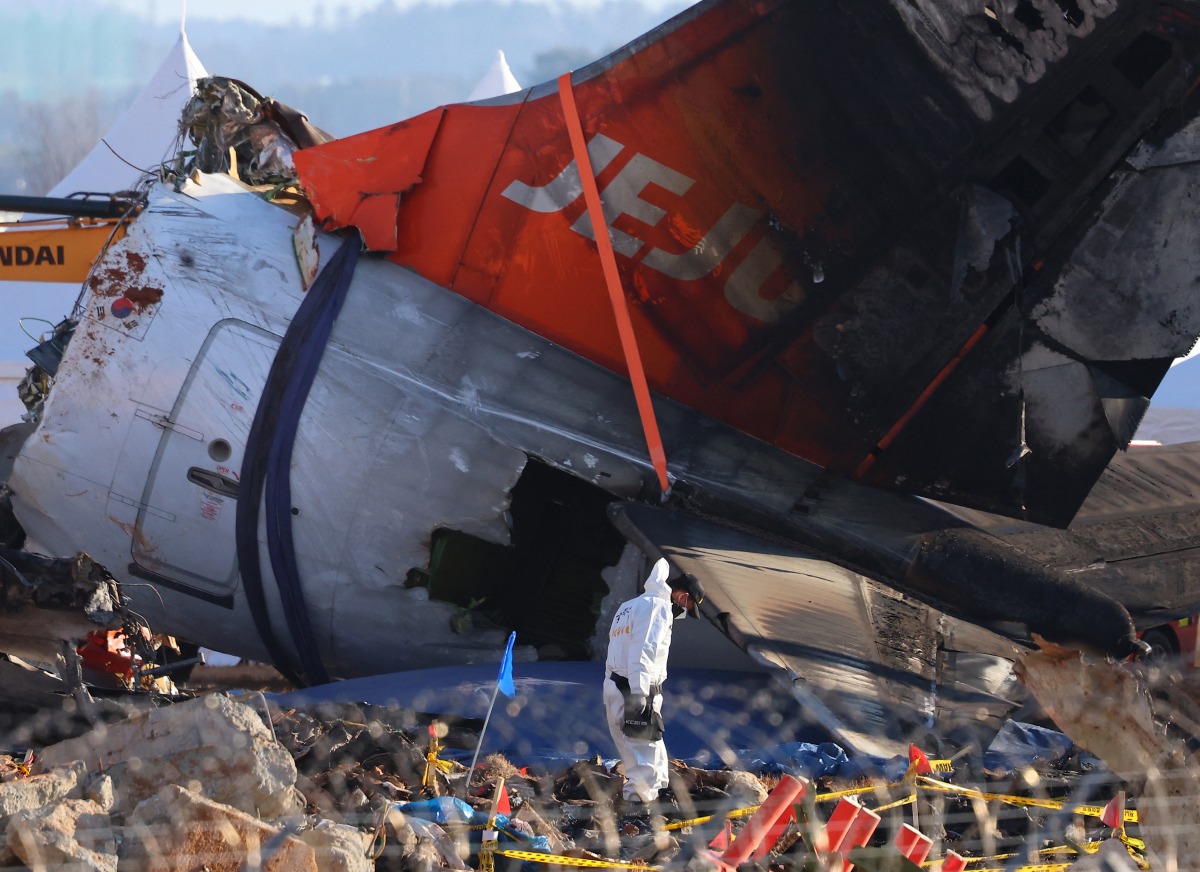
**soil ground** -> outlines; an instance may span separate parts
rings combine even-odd
[[[284,692],[294,689],[293,685],[272,666],[259,663],[242,663],[231,666],[220,666],[200,665],[196,666],[189,678],[182,686],[188,691],[196,693],[226,690],[244,690],[268,692]]]

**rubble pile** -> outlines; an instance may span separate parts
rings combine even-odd
[[[448,799],[453,785],[462,788],[466,767],[441,759],[423,792],[430,755],[413,740],[413,718],[410,713],[347,707],[315,714],[291,710],[270,712],[261,694],[230,696],[214,693],[150,710],[39,750],[25,759],[0,755],[0,867],[70,864],[86,869],[241,869],[246,865],[266,869],[462,868],[467,839],[451,818],[436,822],[398,812],[398,806],[426,795]],[[555,853],[601,848],[594,808],[610,808],[622,778],[596,761],[582,761],[557,774],[518,769],[498,754],[487,759],[465,798],[448,807],[462,815],[488,806],[501,783],[513,812],[504,826]],[[680,765],[679,770],[704,800],[755,801],[767,794],[759,782],[745,773],[702,773]]]
[[[277,738],[290,752],[297,765],[297,787],[306,799],[309,813],[344,817],[367,813],[381,801],[406,801],[420,797],[409,785],[420,787],[427,755],[410,737],[416,726],[411,712],[380,709],[370,713],[360,706],[323,705],[317,713],[292,710],[274,712],[272,723]],[[447,783],[444,774],[438,769],[439,796],[445,792]]]
[[[1183,869],[1193,850],[1197,772],[1184,737],[1196,734],[1196,678],[1161,668],[1135,669],[1049,645],[1023,658],[1023,679],[1054,719],[1089,748],[1048,727],[1010,720],[998,734],[963,729],[930,741],[931,755],[912,745],[906,759],[849,758],[839,746],[791,742],[731,755],[738,768],[704,768],[673,759],[669,788],[650,809],[620,800],[624,774],[619,762],[563,756],[486,757],[472,771],[465,765],[480,741],[482,722],[385,705],[296,701],[296,697],[207,691],[188,699],[143,694],[139,708],[95,707],[105,716],[65,739],[56,731],[0,757],[0,868],[175,870],[271,869],[536,871],[539,865],[731,871],[734,866],[841,869],[828,858],[841,855],[862,869],[910,868],[901,859],[949,871],[980,867],[1055,869],[1092,861],[1108,869],[1155,868],[1155,858],[1170,857]]]
[[[28,763],[8,759],[0,768],[0,865],[50,869],[65,864],[78,869],[240,869],[248,863],[267,870],[371,869],[360,829],[304,816],[304,799],[296,789],[296,763],[275,738],[261,713],[245,701],[216,693],[184,702],[143,711],[123,721],[100,725],[86,734],[39,750]]]
[[[1094,797],[1098,774],[1079,771],[1079,754],[1012,771],[987,767],[979,749],[958,749],[940,773],[913,760],[904,771],[802,780],[786,814],[769,826],[754,823],[786,784],[798,785],[790,773],[701,769],[673,760],[670,789],[650,815],[637,813],[619,800],[623,773],[598,758],[519,766],[498,754],[490,755],[468,777],[467,767],[448,757],[471,747],[478,734],[475,723],[441,723],[409,710],[365,705],[322,705],[311,710],[273,708],[261,693],[212,693],[146,710],[23,755],[0,755],[0,867],[144,870],[328,870],[537,869],[531,857],[553,866],[570,858],[582,865],[722,868],[718,847],[732,835],[760,830],[768,836],[751,859],[774,866],[803,866],[824,837],[822,825],[847,809],[874,821],[841,850],[858,852],[860,868],[869,868],[864,850],[897,860],[901,835],[919,829],[916,851],[930,851],[945,864],[960,855],[1014,856],[1022,850],[1068,861],[1076,849],[1093,851],[1111,836],[1136,849],[1136,830],[1102,826],[1097,806],[1083,809],[1080,784],[1089,777]],[[944,768],[976,781],[976,787],[958,786]],[[484,842],[485,830],[497,833],[497,842]],[[1115,783],[1100,790],[1107,801]]]

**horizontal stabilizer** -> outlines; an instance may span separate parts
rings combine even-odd
[[[980,512],[953,510],[955,514],[1020,550],[1033,561],[1061,572],[1123,604],[1139,628],[1200,612],[1200,441],[1170,446],[1139,446],[1118,454],[1096,484],[1072,524],[1065,530],[1051,529]]]

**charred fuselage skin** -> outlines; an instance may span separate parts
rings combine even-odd
[[[1123,161],[1141,139],[1163,140],[1194,116],[1199,95],[1189,88],[1200,48],[1193,4],[1033,0],[988,6],[956,0],[903,0],[865,5],[705,0],[631,45],[570,76],[650,386],[664,396],[854,481],[1046,524],[1065,527],[1114,453],[1124,446],[1170,359],[1187,352],[1200,327],[1191,281],[1196,273],[1194,161],[1142,172]],[[626,372],[578,178],[578,159],[565,131],[560,81],[480,104],[452,107],[297,153],[297,167],[320,219],[361,229],[369,247],[600,365]]]

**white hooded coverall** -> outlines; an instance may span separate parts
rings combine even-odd
[[[622,790],[625,800],[649,802],[657,799],[659,790],[668,785],[668,756],[663,740],[637,739],[624,735],[625,699],[610,677],[613,672],[623,676],[629,681],[631,694],[649,697],[651,688],[661,686],[667,677],[667,658],[671,642],[673,618],[670,587],[667,583],[669,569],[666,560],[660,559],[654,565],[644,585],[645,593],[622,604],[617,611],[611,626],[603,691],[608,727],[624,764],[626,781]],[[661,712],[662,698],[658,693],[653,702],[655,712]]]

